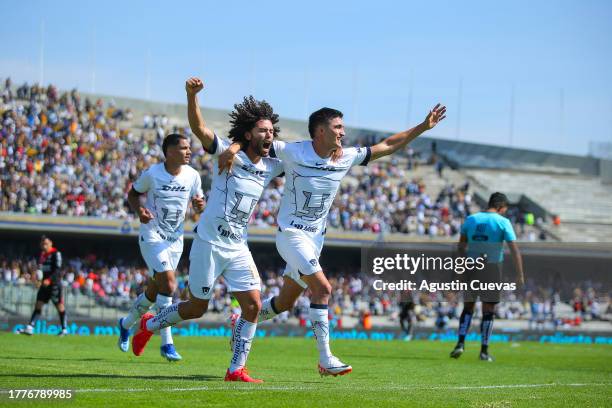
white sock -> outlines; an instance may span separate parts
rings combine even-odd
[[[156,304],[158,307],[160,313],[164,309],[172,304],[172,296],[166,296],[158,293],[156,300]],[[161,344],[162,346],[168,344],[173,344],[173,341],[171,333],[171,327],[160,328]]]
[[[274,310],[273,303],[274,297],[266,299],[262,303],[262,307],[259,313],[258,320],[258,322],[260,322],[268,320],[273,318],[279,314]]]
[[[234,346],[233,355],[229,369],[230,372],[234,372],[238,369],[244,367],[250,351],[252,341],[255,334],[257,323],[248,322],[241,317],[236,323],[235,329]]]
[[[137,298],[131,307],[129,311],[127,316],[123,320],[122,325],[124,329],[130,329],[141,317],[143,315],[148,311],[153,303],[147,299],[143,291]]]
[[[157,331],[174,325],[184,320],[181,317],[178,312],[179,305],[183,302],[178,302],[166,307],[157,314],[152,318],[148,320],[146,326],[147,330],[152,331]]]
[[[329,344],[329,326],[327,305],[317,305],[311,304],[309,311],[309,317],[311,321],[313,333],[317,342],[317,347],[320,357],[320,361],[324,361],[332,356]]]

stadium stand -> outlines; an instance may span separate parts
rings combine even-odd
[[[577,327],[585,324],[595,329],[608,323],[612,315],[612,304],[608,295],[599,291],[588,283],[569,282],[562,287],[544,286],[531,282],[524,291],[506,294],[498,310],[498,318],[505,320],[503,327],[556,328],[562,326]],[[113,319],[128,308],[133,298],[142,291],[146,277],[146,270],[136,265],[124,265],[122,261],[97,259],[93,253],[85,257],[68,259],[64,282],[67,306],[73,316],[104,319]],[[363,315],[371,316],[376,326],[387,326],[397,324],[400,296],[397,292],[374,290],[372,286],[373,277],[360,274],[356,271],[339,269],[332,272],[330,279],[333,293],[330,312],[336,324],[345,327],[356,327],[363,324]],[[9,258],[0,256],[0,299],[6,312],[27,315],[36,294],[35,288],[29,282],[37,267],[36,260],[32,258]],[[458,317],[461,301],[454,293],[423,293],[414,297],[419,324],[433,327],[443,311],[449,321]],[[208,314],[203,317],[204,321],[223,321],[236,306],[221,279],[215,287]],[[265,298],[276,295],[282,285],[281,271],[268,264],[259,265],[263,278],[264,288],[261,295]],[[308,293],[304,293],[291,314],[286,312],[276,319],[292,324],[305,325],[308,317]],[[186,286],[186,272],[184,264],[178,280],[179,288],[176,297]],[[446,306],[441,310],[442,301]]]
[[[90,100],[74,90],[60,94],[54,86],[43,88],[24,84],[14,91],[7,86],[2,93],[0,155],[3,188],[0,197],[0,211],[16,213],[86,216],[124,219],[129,218],[125,197],[131,183],[142,170],[161,157],[160,141],[170,130],[190,134],[183,115],[180,119],[169,115],[178,113],[183,107],[171,105],[164,108],[148,103],[130,103],[130,109],[121,109],[115,100],[99,98]],[[364,171],[354,173],[352,178],[345,183],[330,215],[330,226],[341,230],[412,234],[436,239],[456,236],[461,221],[472,212],[468,184],[457,184],[435,175],[432,166],[415,160],[408,172],[406,160],[379,162]],[[284,181],[278,180],[270,186],[259,203],[251,221],[256,227],[274,226]],[[199,145],[195,143],[192,164],[202,175],[204,190],[210,185],[211,162]],[[227,131],[227,123],[223,121],[217,110],[205,113],[212,118],[209,124],[221,134]],[[295,121],[286,121],[289,130],[295,127]],[[138,108],[151,108],[154,113],[141,112]]]
[[[520,224],[520,238],[527,240],[552,239],[571,241],[609,241],[612,237],[612,187],[604,183],[608,161],[591,157],[573,156],[420,137],[412,143],[413,148],[401,157],[375,165],[363,171],[356,170],[345,182],[330,214],[330,225],[341,231],[383,233],[399,233],[444,239],[455,236],[456,228],[466,215],[479,209],[484,197],[493,191],[503,190],[516,198],[516,215],[510,218],[519,223],[529,213],[535,213],[536,225]],[[15,88],[7,78],[2,92],[0,146],[1,183],[0,210],[16,213],[91,216],[107,218],[128,218],[125,194],[135,176],[144,168],[160,157],[159,141],[169,130],[190,133],[185,123],[185,105],[156,103],[133,99],[81,94],[75,90],[61,94],[53,85],[46,88],[25,84]],[[258,206],[252,223],[262,227],[274,225],[274,216],[283,186],[280,180],[271,186]],[[281,120],[282,138],[290,140],[307,138],[305,123],[293,120]],[[193,165],[202,175],[205,190],[210,183],[211,164],[201,148],[195,145]],[[348,128],[348,138],[354,143],[373,143],[389,134],[378,131]],[[227,112],[206,108],[205,114],[212,128],[224,135],[228,130]],[[382,198],[381,202],[372,203],[374,197]],[[559,222],[552,224],[556,215]]]
[[[377,240],[383,235],[442,241],[456,241],[460,224],[468,214],[481,209],[483,197],[496,190],[506,191],[515,204],[508,215],[514,223],[518,236],[524,240],[553,239],[609,242],[612,238],[612,188],[602,183],[597,159],[582,158],[423,138],[417,139],[403,155],[354,169],[344,181],[330,213],[328,247],[360,245],[364,239]],[[171,130],[189,134],[184,105],[162,104],[130,99],[81,94],[75,90],[61,93],[53,86],[42,88],[25,84],[17,88],[5,83],[0,99],[0,184],[0,218],[20,222],[1,224],[10,229],[39,229],[57,222],[58,228],[80,230],[75,226],[88,226],[87,234],[118,220],[107,233],[118,235],[124,233],[121,222],[128,222],[132,233],[138,228],[128,210],[125,196],[138,173],[161,157],[160,139]],[[146,270],[132,262],[102,260],[90,255],[68,258],[65,282],[70,310],[79,316],[116,317],[142,289]],[[562,300],[554,288],[534,284],[517,298],[509,298],[499,309],[500,318],[532,324],[563,325],[577,318],[596,321],[612,312],[608,295],[588,286],[569,286]],[[337,323],[349,327],[361,324],[364,314],[373,316],[377,325],[397,324],[398,300],[395,294],[373,292],[370,279],[350,269],[331,271],[334,294],[332,311]],[[10,313],[29,313],[35,292],[29,283],[36,267],[34,259],[0,256],[0,297],[3,305],[16,305]],[[251,236],[273,242],[275,216],[285,183],[280,178],[267,188],[253,215]],[[429,296],[418,298],[418,311],[423,324],[434,325],[440,314],[439,302],[445,299],[451,307],[445,312],[452,320],[459,301]],[[201,173],[205,191],[209,187],[212,164],[197,142],[193,145],[192,165]],[[265,278],[264,298],[277,293],[283,279],[277,266],[263,264],[260,269]],[[211,302],[211,310],[225,316],[234,306],[221,281]],[[286,140],[307,139],[305,122],[283,120],[281,136]],[[348,143],[372,144],[387,134],[365,129],[349,129]],[[219,135],[228,133],[227,112],[205,108],[205,117]],[[306,297],[301,298],[293,316],[280,317],[297,324],[304,323]],[[552,215],[560,216],[560,225],[552,224]],[[183,265],[180,286],[185,287]]]
[[[585,175],[516,171],[507,170],[503,171],[484,169],[469,169],[464,172],[477,183],[484,186],[503,186],[506,192],[526,196],[540,205],[551,215],[556,215],[560,217],[561,224],[557,227],[548,225],[548,229],[565,241],[588,242],[596,242],[609,240],[612,235],[612,185],[603,184],[599,178]]]

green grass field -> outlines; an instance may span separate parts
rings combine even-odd
[[[79,406],[128,406],[133,408],[146,406],[183,407],[207,406],[262,407],[312,407],[417,406],[431,407],[464,406],[469,407],[612,406],[612,347],[603,345],[557,345],[528,343],[492,345],[491,352],[498,361],[486,364],[477,360],[478,343],[468,343],[466,352],[458,361],[448,358],[453,343],[413,342],[333,341],[334,353],[353,366],[354,372],[347,376],[321,378],[316,370],[317,356],[313,339],[279,338],[255,339],[248,366],[253,376],[264,379],[265,384],[225,383],[223,379],[230,356],[227,338],[175,338],[177,348],[185,359],[178,363],[168,363],[159,356],[159,338],[155,336],[142,357],[121,353],[112,337],[79,337],[23,336],[3,332],[0,336],[0,389],[39,389],[60,388],[76,390],[71,401],[11,401],[5,391],[0,396],[0,405]]]

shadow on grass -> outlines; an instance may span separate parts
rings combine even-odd
[[[315,384],[323,386],[328,385],[328,384],[333,387],[335,385],[325,380],[317,381],[313,381],[295,380],[291,380],[283,379],[281,380],[275,381],[275,385],[278,384],[286,384],[284,383],[291,384],[295,383],[302,384]]]
[[[40,360],[47,361],[51,360],[56,361],[106,361],[101,358],[66,358],[44,357],[13,357],[9,356],[7,357],[2,357],[3,360]]]
[[[133,359],[120,360],[116,359],[102,358],[67,358],[45,357],[12,357],[2,357],[3,360],[30,360],[53,361],[71,361],[78,362],[76,361],[87,362],[96,362],[94,361],[106,362],[116,364],[116,363],[127,364],[134,362]],[[170,363],[165,360],[161,361],[147,361],[146,364],[149,365],[167,365]],[[145,364],[142,362],[136,362],[139,364]]]
[[[33,378],[52,378],[56,379],[67,378],[88,378],[111,379],[130,379],[153,380],[180,380],[203,381],[207,381],[218,380],[224,378],[220,376],[204,375],[176,376],[144,375],[128,375],[106,374],[84,373],[75,373],[73,374],[0,374],[0,377]]]
[[[392,355],[370,354],[349,354],[343,353],[342,355],[343,359],[349,360],[351,358],[366,359],[389,360],[420,360],[437,361],[448,358],[448,354],[437,356],[439,355],[431,356],[431,357],[411,355]]]

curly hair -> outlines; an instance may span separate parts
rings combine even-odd
[[[232,127],[229,132],[229,137],[232,141],[244,144],[248,141],[245,138],[245,133],[251,131],[259,120],[269,120],[273,123],[274,137],[277,137],[281,129],[276,125],[279,120],[278,115],[274,113],[273,108],[264,100],[258,101],[251,95],[244,98],[242,104],[234,104],[234,109],[229,115],[231,119],[230,123]]]

